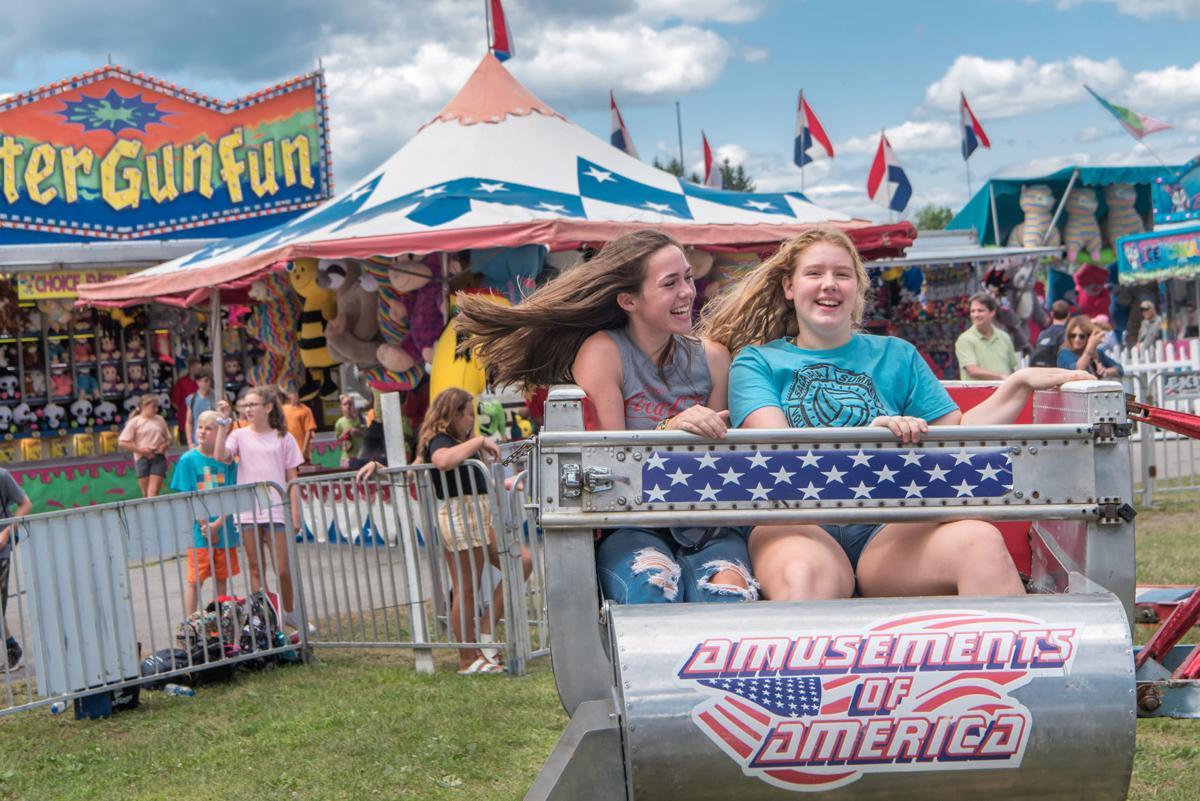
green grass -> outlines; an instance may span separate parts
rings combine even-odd
[[[546,660],[537,661],[528,676],[514,680],[496,676],[455,676],[452,653],[437,651],[438,674],[417,676],[408,655],[399,651],[320,650],[318,664],[280,668],[264,673],[240,673],[233,683],[200,688],[193,699],[144,692],[142,708],[103,721],[79,722],[41,710],[0,718],[0,801],[63,799],[131,801],[261,799],[521,799],[566,723]],[[1145,720],[1138,723],[1138,742],[1130,798],[1139,801],[1193,801],[1200,785],[1200,722]],[[1138,573],[1141,583],[1192,583],[1200,580],[1200,545],[1195,523],[1200,507],[1178,506],[1139,515]]]

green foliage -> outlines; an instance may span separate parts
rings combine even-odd
[[[732,167],[729,160],[725,159],[720,166],[723,187],[728,190],[746,192],[755,192],[755,182],[746,172],[743,165],[739,164],[736,168]]]
[[[701,183],[702,177],[694,171],[685,175],[682,165],[677,158],[672,158],[669,162],[664,163],[656,156],[653,163],[654,167],[694,183]]]
[[[943,230],[953,217],[953,211],[948,207],[929,204],[922,208],[917,212],[914,222],[918,230]]]

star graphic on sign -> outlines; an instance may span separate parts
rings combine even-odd
[[[800,488],[803,494],[803,499],[819,499],[820,495],[820,489],[815,486],[814,483],[810,481],[807,487]]]
[[[945,476],[949,471],[935,464],[932,469],[926,470],[930,482],[937,481],[945,481]]]
[[[427,198],[445,192],[447,187],[443,184],[442,186],[432,187],[422,190],[421,194]]]
[[[776,484],[781,483],[786,483],[790,484],[790,480],[794,473],[787,471],[785,466],[781,466],[777,471],[771,474],[775,479]]]
[[[653,486],[645,490],[647,502],[664,502],[666,499],[666,487]]]
[[[665,469],[665,458],[658,452],[653,452],[646,460],[646,465],[648,469]]]
[[[698,499],[702,501],[717,501],[718,490],[707,483],[702,489],[697,490],[699,497]]]
[[[868,466],[872,457],[866,455],[862,449],[859,449],[855,455],[851,456],[852,466]]]
[[[845,471],[839,471],[836,466],[832,466],[829,471],[822,471],[822,475],[826,477],[827,484],[834,482],[842,483],[842,477],[845,473]]]
[[[759,482],[755,488],[750,488],[749,490],[752,500],[766,500],[768,497],[768,490]]]
[[[977,485],[969,485],[965,479],[960,484],[953,487],[957,493],[957,497],[970,496]]]
[[[559,213],[566,211],[566,207],[559,204],[554,204],[543,201],[538,204],[538,207],[547,211]]]
[[[507,190],[504,184],[499,182],[493,183],[485,182],[481,182],[476,191],[482,191],[492,193],[499,191],[507,191]]]
[[[757,201],[749,200],[744,205],[759,211],[774,210],[775,207],[771,203],[763,201]]]
[[[883,468],[874,472],[879,482],[887,481],[892,483],[897,472],[891,469],[885,465]]]
[[[860,481],[858,486],[850,488],[853,490],[855,498],[861,498],[865,497],[869,498],[872,488],[865,484],[865,482]]]
[[[682,484],[686,485],[687,481],[691,476],[693,474],[687,474],[683,472],[681,468],[677,468],[676,472],[667,476],[671,479],[672,485],[678,484]]]
[[[353,201],[364,195],[370,194],[374,187],[369,181],[368,183],[355,189],[348,197],[347,199]]]
[[[724,473],[720,474],[723,480],[723,484],[733,484],[737,486],[739,479],[745,474],[737,472],[731,467]]]
[[[902,488],[906,493],[906,497],[921,497],[925,487],[918,486],[914,480],[907,486]]]
[[[583,174],[595,179],[599,183],[603,183],[607,181],[616,181],[616,179],[612,178],[612,172],[601,170],[597,166],[592,166],[586,171]]]
[[[756,451],[753,457],[749,457],[750,466],[751,468],[758,467],[766,468],[769,466],[767,457],[764,456],[760,451]]]
[[[990,465],[988,465],[979,470],[980,481],[992,480],[999,481],[997,476],[1000,471],[999,469]]]
[[[800,458],[803,467],[819,467],[820,457],[816,456],[810,449],[802,456]]]
[[[712,452],[705,452],[704,455],[698,458],[697,463],[700,468],[710,468],[715,470],[717,465],[717,461]]]
[[[971,464],[972,454],[967,453],[964,449],[960,449],[960,451],[954,455],[955,460],[955,464]]]
[[[911,449],[903,456],[904,465],[919,465],[920,463],[921,456]]]
[[[668,204],[658,203],[650,201],[646,201],[643,205],[647,208],[654,211],[662,213],[669,212],[672,207]]]

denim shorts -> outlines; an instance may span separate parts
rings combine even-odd
[[[148,458],[144,457],[137,457],[134,462],[136,478],[146,478],[152,475],[165,477],[167,473],[167,458],[165,454],[160,453]]]
[[[882,529],[884,524],[849,524],[847,525],[825,525],[819,526],[824,530],[838,543],[848,558],[852,567],[856,572],[859,559],[863,551],[868,544]]]

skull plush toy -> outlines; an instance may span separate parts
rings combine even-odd
[[[118,411],[116,405],[109,401],[104,401],[94,407],[93,413],[98,424],[105,425],[110,425],[114,423],[116,419]]]
[[[91,401],[85,398],[78,398],[70,405],[69,409],[72,420],[75,427],[85,427],[92,424],[93,405]]]
[[[43,409],[43,422],[47,430],[57,430],[61,427],[67,412],[61,405],[52,402],[46,405]]]

